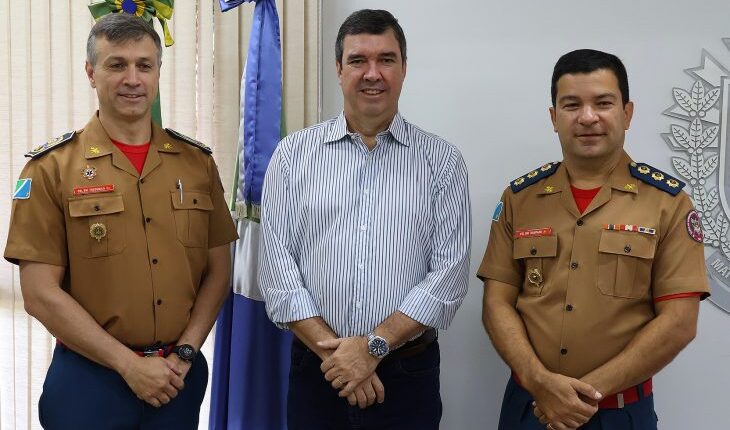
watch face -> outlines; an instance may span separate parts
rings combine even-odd
[[[370,354],[376,357],[380,358],[385,356],[389,352],[389,348],[387,342],[381,337],[376,336],[370,340],[368,345]]]
[[[178,356],[183,359],[188,361],[192,360],[195,356],[195,350],[189,345],[180,345],[177,351]]]

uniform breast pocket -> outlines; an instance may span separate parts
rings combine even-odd
[[[641,298],[646,295],[651,281],[651,273],[653,260],[656,248],[656,236],[632,232],[604,230],[601,235],[599,246],[599,257],[597,277],[597,285],[602,294],[611,296],[627,298]]]
[[[545,275],[554,264],[554,260],[557,254],[557,236],[543,236],[541,237],[519,238],[514,240],[513,251],[513,258],[523,261],[525,266],[525,272],[523,286],[523,294],[533,296],[542,296],[546,291],[552,281]]]
[[[181,202],[179,191],[172,191],[171,196],[178,240],[186,247],[207,248],[208,240],[209,214],[214,208],[210,194],[206,192],[189,191],[185,191]]]
[[[76,251],[89,258],[105,257],[119,254],[125,249],[126,243],[125,238],[126,234],[124,220],[124,203],[121,195],[89,197],[69,200],[69,214],[71,218],[71,222],[69,226],[68,237],[69,248],[72,252]]]

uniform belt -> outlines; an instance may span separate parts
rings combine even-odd
[[[406,358],[415,356],[425,351],[429,345],[436,341],[438,337],[436,329],[429,328],[417,338],[407,342],[398,348],[390,352],[383,360],[383,362],[398,358]],[[305,344],[295,336],[293,342],[302,347],[307,348]]]
[[[647,397],[652,394],[653,388],[652,378],[647,380],[636,386],[631,387],[619,393],[606,396],[600,401],[598,405],[600,409],[620,409],[629,404],[637,402],[641,399]],[[518,385],[522,386],[516,374],[512,372],[512,376],[514,380]]]
[[[171,352],[176,343],[172,343],[165,345],[153,345],[145,347],[130,347],[134,353],[141,357],[157,356],[162,357],[167,357]],[[62,347],[65,349],[70,349],[65,345],[59,340],[56,340],[57,345]]]

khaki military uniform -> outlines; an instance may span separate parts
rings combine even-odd
[[[213,158],[203,150],[153,124],[151,143],[142,174],[138,173],[124,154],[111,142],[95,114],[87,126],[66,142],[39,154],[25,166],[20,177],[33,180],[27,199],[15,199],[4,258],[13,263],[24,260],[67,267],[63,287],[110,334],[130,347],[175,342],[186,327],[207,266],[208,249],[229,243],[238,237],[224,198],[222,185]]]
[[[670,194],[673,188],[681,187],[675,180],[643,166],[638,178],[631,175],[632,160],[624,153],[623,158],[583,214],[579,212],[573,197],[566,168],[547,165],[544,170],[556,169],[554,173],[516,192],[508,187],[493,220],[486,253],[477,274],[483,280],[492,279],[512,285],[520,290],[516,307],[525,325],[529,339],[538,357],[549,370],[572,377],[580,378],[617,355],[645,325],[655,317],[654,300],[672,294],[695,292],[708,293],[702,243],[691,237],[687,216],[694,210],[687,193]],[[662,181],[650,180],[652,172]],[[521,180],[529,180],[531,173]]]

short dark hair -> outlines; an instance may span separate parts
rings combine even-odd
[[[556,106],[557,82],[565,74],[583,74],[592,72],[603,69],[607,69],[613,72],[617,79],[624,107],[630,100],[627,73],[624,65],[618,57],[612,54],[590,49],[580,49],[565,54],[559,58],[554,67],[551,84],[551,96],[553,108]]]
[[[135,15],[119,12],[109,14],[102,17],[95,23],[90,32],[87,41],[87,61],[94,67],[96,63],[96,38],[103,38],[113,43],[123,43],[131,40],[138,41],[147,35],[153,40],[158,51],[158,64],[161,64],[162,48],[160,37],[153,27],[142,19]]]
[[[403,64],[406,62],[406,39],[403,30],[399,24],[397,19],[389,12],[385,10],[362,9],[353,13],[347,17],[339,29],[336,40],[335,48],[336,62],[342,63],[344,38],[348,35],[367,34],[372,34],[379,35],[385,33],[388,29],[392,29],[399,44]]]

